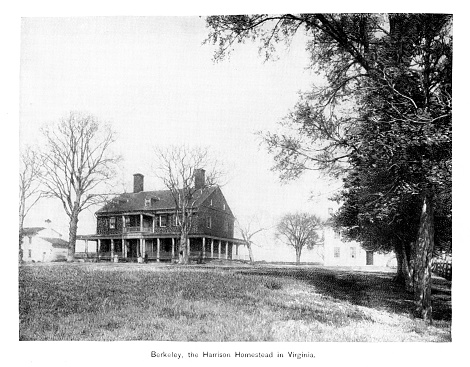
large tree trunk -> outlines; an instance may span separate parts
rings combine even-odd
[[[405,258],[403,252],[403,244],[401,243],[396,243],[395,245],[395,249],[394,249],[397,261],[397,270],[396,274],[394,278],[394,281],[400,284],[405,284],[406,275],[405,272]]]
[[[23,235],[23,230],[24,216],[20,214],[19,217],[19,242],[18,259],[18,263],[22,263],[23,259],[23,254],[22,245],[24,234]]]
[[[426,320],[432,321],[431,290],[431,274],[432,256],[434,245],[434,224],[432,203],[428,195],[424,195],[417,241],[415,245],[416,249],[414,259],[413,284],[414,291],[415,309],[416,314]]]
[[[414,259],[416,251],[415,249],[415,245],[412,241],[408,248],[404,243],[402,248],[403,260],[403,272],[405,279],[405,289],[409,292],[414,292],[414,281],[413,277],[414,271],[414,265],[415,259]]]
[[[189,263],[188,244],[188,237],[184,230],[183,230],[180,237],[179,257],[179,263],[182,264],[187,264]]]
[[[75,252],[76,240],[78,225],[78,213],[79,212],[73,211],[70,219],[69,232],[69,241],[67,257],[67,262],[71,262],[74,261]]]
[[[297,249],[296,250],[296,264],[300,264],[301,251]]]
[[[23,254],[22,245],[24,234],[23,235],[23,230],[25,215],[25,200],[23,194],[20,198],[19,213],[19,243],[18,262],[22,264],[23,258]]]
[[[413,292],[413,273],[412,268],[410,264],[410,255],[407,255],[413,251],[408,251],[406,244],[402,242],[395,244],[395,252],[397,260],[397,273],[394,279],[394,281],[405,286],[405,289],[410,292]],[[410,248],[414,245],[411,243]]]
[[[251,244],[248,240],[246,243],[246,245],[248,249],[250,262],[253,263],[254,263],[254,258],[252,250]]]

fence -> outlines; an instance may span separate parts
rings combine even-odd
[[[433,259],[432,268],[432,272],[435,274],[448,280],[452,280],[452,257],[450,256],[444,256],[446,257],[435,258]]]

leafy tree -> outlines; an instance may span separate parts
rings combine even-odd
[[[303,248],[312,249],[319,244],[320,238],[318,232],[321,228],[321,221],[317,216],[306,213],[294,213],[284,215],[279,222],[276,228],[276,238],[277,238],[286,244],[294,248],[296,255],[296,263],[299,264]]]
[[[25,218],[33,206],[41,199],[42,195],[40,186],[41,172],[41,167],[42,163],[40,157],[32,148],[28,146],[24,150],[20,155],[19,189],[19,260],[21,263],[22,257],[22,251],[21,247],[23,238],[23,227]]]
[[[43,166],[42,182],[45,187],[45,196],[60,199],[69,220],[69,244],[67,261],[73,261],[74,257],[79,214],[92,205],[105,201],[105,194],[96,192],[103,189],[104,185],[115,176],[115,170],[121,157],[112,154],[110,148],[115,140],[114,135],[110,127],[99,122],[94,116],[76,112],[72,112],[55,124],[45,126],[42,131],[46,141],[45,149],[41,155],[41,159]]]
[[[158,178],[160,178],[172,195],[174,200],[176,210],[177,222],[180,232],[180,240],[179,263],[186,264],[189,262],[188,249],[188,236],[192,226],[192,219],[195,212],[193,205],[201,191],[216,185],[220,180],[223,174],[219,163],[211,157],[208,149],[196,147],[192,148],[187,146],[171,146],[167,148],[155,148],[155,161],[154,170]],[[201,169],[205,178],[196,183],[197,173],[201,174]]]
[[[441,234],[434,235],[433,211],[441,213],[442,223],[448,222],[451,217],[449,199],[451,182],[452,46],[452,16],[439,14],[283,14],[279,15],[253,15],[210,17],[206,20],[210,31],[207,41],[219,46],[214,58],[220,59],[231,51],[236,43],[242,43],[247,39],[260,40],[260,49],[270,59],[278,41],[288,42],[300,29],[309,37],[307,48],[311,56],[311,67],[325,77],[326,85],[303,94],[294,109],[283,122],[286,131],[281,134],[265,133],[263,137],[268,148],[274,155],[277,169],[283,179],[293,179],[310,169],[318,169],[335,176],[346,176],[346,186],[341,199],[346,203],[338,224],[346,224],[340,219],[349,219],[350,234],[372,238],[368,243],[392,249],[399,243],[402,248],[408,246],[417,311],[424,318],[431,318],[430,296],[430,269],[435,237],[449,243]],[[386,224],[401,230],[403,241],[388,241]],[[408,241],[414,237],[415,246],[410,249]]]

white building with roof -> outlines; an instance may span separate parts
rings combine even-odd
[[[23,229],[22,250],[23,253],[22,260],[26,262],[45,262],[67,260],[68,242],[63,239],[61,234],[49,226],[50,221],[46,221],[48,227],[28,227]]]

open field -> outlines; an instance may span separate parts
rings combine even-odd
[[[441,342],[451,341],[451,283],[441,278],[433,279],[434,322],[431,326],[411,316],[412,306],[411,298],[392,282],[393,273],[384,269],[372,272],[361,269],[336,269],[317,266],[290,266],[263,264],[252,266],[239,263],[180,266],[176,265],[146,264],[75,263],[71,264],[45,264],[21,265],[19,271],[20,340],[166,340],[189,341],[431,341]]]

